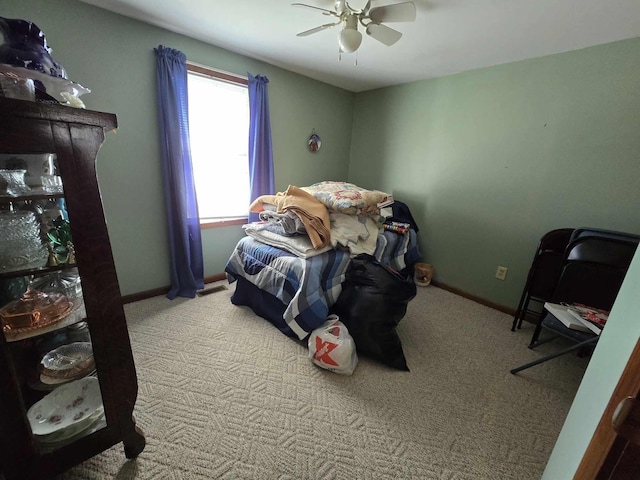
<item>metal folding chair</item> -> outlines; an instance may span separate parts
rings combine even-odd
[[[594,233],[587,236],[581,236],[570,242],[565,251],[558,276],[549,301],[556,303],[580,303],[607,310],[611,310],[630,263],[640,240],[631,236],[622,239],[609,235],[601,236]],[[580,350],[584,351],[593,349],[598,341],[599,336],[591,332],[583,332],[570,329],[550,314],[541,315],[528,348],[533,348],[561,336],[577,344],[511,370],[515,373],[573,351]],[[543,328],[553,335],[543,340],[539,338]]]
[[[574,229],[568,228],[563,228],[550,231],[543,236],[540,241],[532,262],[528,275],[512,324],[512,332],[521,327],[523,321],[527,314],[532,314],[538,317],[542,314],[541,309],[541,304],[550,299],[562,262],[564,253]],[[540,304],[537,310],[529,308],[531,302]]]
[[[594,333],[569,329],[550,313],[547,313],[541,322],[543,327],[548,329],[558,334],[538,342],[529,348],[534,348],[540,345],[561,337],[567,338],[577,343],[573,345],[513,369],[510,372],[514,374],[526,369],[545,362],[574,351],[581,351],[592,350],[599,340],[599,336]]]

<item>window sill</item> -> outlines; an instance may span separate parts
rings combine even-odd
[[[239,217],[235,218],[210,218],[200,219],[200,228],[202,229],[224,227],[239,225],[243,225],[248,223],[248,217]]]

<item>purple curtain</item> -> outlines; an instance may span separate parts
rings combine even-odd
[[[253,76],[248,73],[248,85],[250,108],[249,153],[250,197],[250,203],[262,195],[275,194],[275,187],[269,109],[267,85],[269,81],[267,77],[261,75]],[[249,213],[249,222],[258,221],[258,213]]]
[[[157,62],[157,83],[163,178],[168,228],[171,287],[166,296],[171,300],[177,296],[194,298],[197,290],[204,288],[203,275],[203,259],[201,235],[197,202],[193,177],[189,138],[186,55],[181,52],[161,45],[154,49]]]

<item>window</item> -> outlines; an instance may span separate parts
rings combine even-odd
[[[249,122],[248,80],[195,65],[188,64],[189,130],[195,185],[201,225],[240,223],[246,223],[250,196],[248,150]],[[238,222],[228,221],[238,218]]]

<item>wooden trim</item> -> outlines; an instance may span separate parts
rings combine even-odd
[[[632,353],[613,393],[579,465],[573,480],[592,480],[596,478],[614,444],[617,434],[612,428],[611,421],[614,412],[620,402],[628,396],[636,397],[640,391],[640,341],[639,339]]]
[[[512,308],[492,302],[483,298],[471,294],[464,291],[437,281],[432,280],[431,284],[434,286],[450,292],[478,303],[510,315],[515,315],[516,310]],[[167,286],[128,295],[122,297],[122,302],[126,304],[166,294],[171,288]],[[206,284],[224,280],[226,279],[226,274],[222,273],[206,277],[203,282]]]
[[[123,304],[131,303],[143,300],[157,296],[165,295],[169,292],[170,288],[169,286],[165,287],[161,287],[154,289],[123,296],[121,297]],[[205,285],[209,283],[220,281],[226,279],[226,274],[221,273],[210,276],[206,277],[205,276],[204,281]]]
[[[200,220],[200,228],[203,229],[215,228],[232,226],[239,225],[243,225],[248,223],[248,217],[241,217],[239,218],[203,219]]]
[[[220,273],[211,276],[205,277],[204,280],[205,285],[209,283],[213,283],[219,281],[226,280],[226,278],[227,278],[225,273]]]
[[[502,312],[514,316],[516,312],[516,309],[492,302],[483,298],[469,293],[454,287],[445,284],[438,281],[432,280],[431,284],[437,287],[473,301],[486,306]]]
[[[170,287],[161,287],[155,289],[122,296],[122,303],[124,304],[131,303],[150,298],[158,296],[164,295],[170,291]]]
[[[222,72],[211,68],[191,63],[187,63],[187,70],[204,76],[214,78],[212,79],[220,80],[239,85],[248,86],[248,79],[231,73]]]

